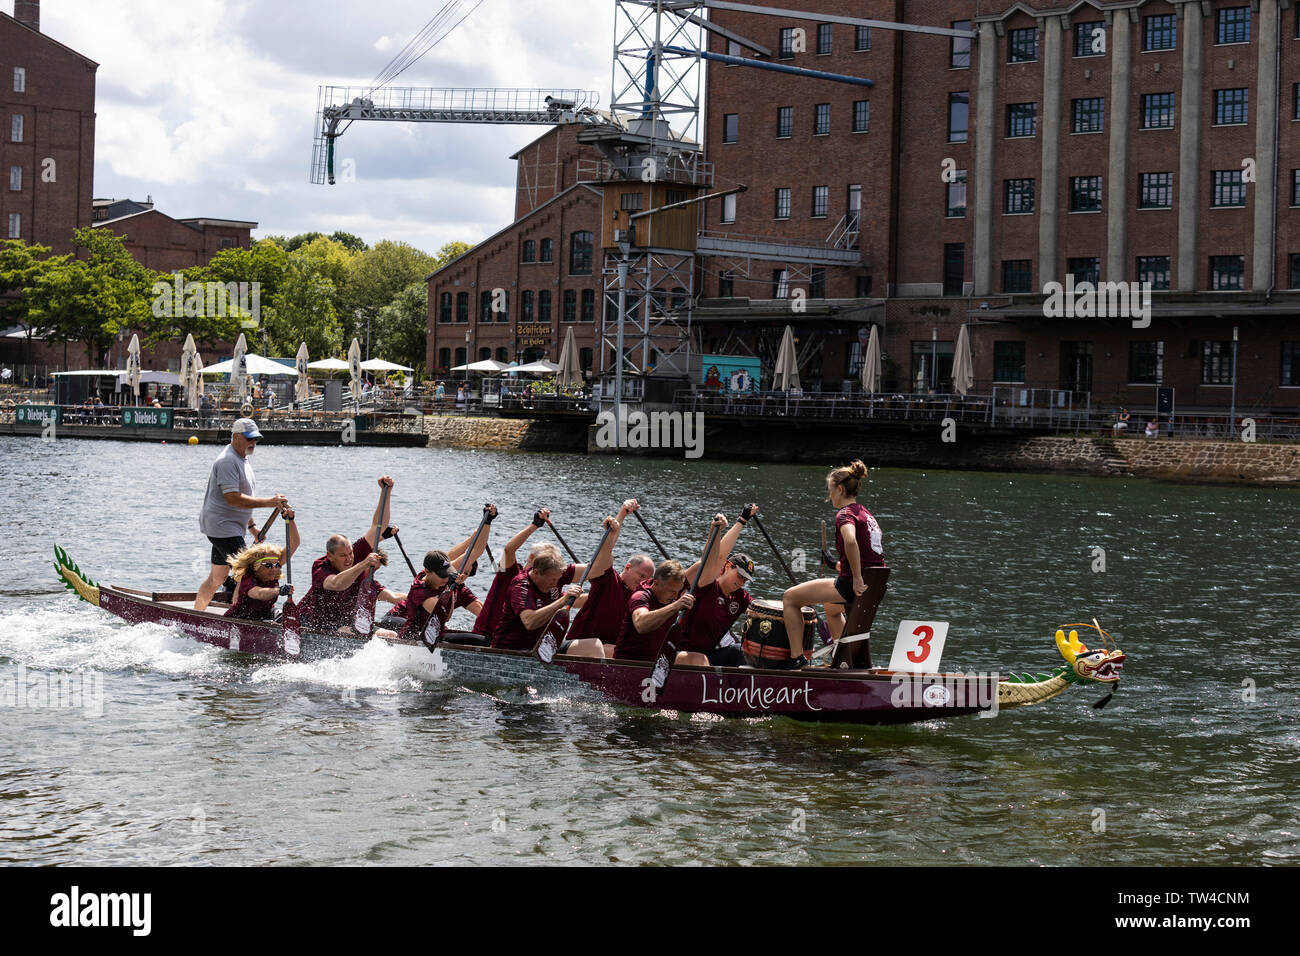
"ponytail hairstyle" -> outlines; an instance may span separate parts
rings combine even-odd
[[[855,498],[858,494],[861,480],[866,477],[868,470],[861,460],[854,460],[848,465],[834,469],[827,476],[827,480],[840,486],[846,496]]]

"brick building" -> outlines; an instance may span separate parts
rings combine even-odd
[[[15,0],[14,17],[0,13],[0,165],[4,178],[0,188],[0,236],[50,246],[55,253],[68,253],[74,229],[90,225],[94,160],[95,124],[95,83],[98,64],[40,32],[40,0]]]
[[[159,272],[171,272],[205,264],[224,248],[251,248],[251,231],[259,225],[255,222],[207,218],[175,219],[153,208],[153,202],[141,203],[129,200],[96,200],[94,228],[103,228],[122,236],[126,247],[138,262]]]

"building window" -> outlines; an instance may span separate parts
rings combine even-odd
[[[679,189],[667,188],[665,191],[665,200],[664,205],[669,206],[687,201],[688,196],[685,190]]]
[[[773,299],[779,299],[788,298],[788,271],[783,269],[781,270],[773,270],[772,274],[773,292]]]
[[[1012,63],[1031,62],[1038,60],[1038,27],[1027,28],[1010,30],[1008,34],[1008,62]]]
[[[870,297],[872,293],[873,276],[869,275],[856,277],[855,288],[855,294],[857,298],[863,298]]]
[[[738,125],[739,115],[735,113],[724,115],[723,138],[723,143],[734,143],[738,142]]]
[[[1232,44],[1250,42],[1250,23],[1251,11],[1248,6],[1219,9],[1216,14],[1216,44]]]
[[[1026,343],[1022,341],[996,341],[994,345],[994,381],[1001,383],[1025,383]]]
[[[793,134],[793,107],[788,106],[778,108],[777,138],[790,138]]]
[[[1145,17],[1143,23],[1143,51],[1173,50],[1176,46],[1176,15],[1172,13],[1149,16]]]
[[[812,209],[811,214],[813,218],[825,218],[828,214],[828,202],[829,186],[814,186],[812,192]]]
[[[971,37],[952,37],[950,41],[950,69],[969,69],[971,60]],[[955,30],[964,30],[969,31],[971,27],[971,20],[958,20],[950,23],[950,27]]]
[[[16,213],[9,214],[9,223],[8,238],[13,239],[21,238],[21,215]]]
[[[1232,341],[1202,341],[1201,385],[1232,385]]]
[[[1003,292],[1007,294],[1023,294],[1032,292],[1032,267],[1031,260],[1004,260],[1002,264],[1002,276]]]
[[[455,361],[456,367],[462,366],[466,364],[468,360],[468,349],[465,347],[460,347],[455,350]]]
[[[780,30],[779,51],[779,58],[784,59],[794,58],[794,50],[795,28],[783,28]]]
[[[576,290],[565,290],[563,294],[563,298],[562,321],[568,323],[577,322],[577,294]]]
[[[541,290],[538,294],[538,298],[537,309],[538,307],[537,322],[542,323],[549,324],[551,320],[551,311],[552,293],[548,290]]]
[[[866,132],[869,130],[870,108],[870,102],[867,100],[854,101],[853,112],[853,133]]]
[[[826,296],[826,270],[823,268],[812,268],[810,276],[809,294],[809,298],[814,299],[824,299]]]
[[[536,259],[536,244],[534,240],[525,240],[522,244],[522,262],[527,263],[533,263]]]
[[[1166,291],[1170,289],[1171,269],[1171,260],[1169,256],[1137,257],[1137,274],[1139,283],[1149,284],[1152,290]]]
[[[1246,202],[1246,195],[1245,184],[1243,180],[1243,170],[1213,170],[1213,188],[1212,207],[1244,207]]]
[[[1075,28],[1074,58],[1105,55],[1105,26],[1103,21],[1077,24]]]
[[[961,296],[964,292],[965,259],[964,255],[965,243],[950,243],[944,245],[943,296]]]
[[[1175,94],[1172,92],[1162,93],[1146,94],[1142,96],[1141,104],[1142,108],[1142,129],[1162,129],[1174,127],[1175,107]]]
[[[459,292],[456,297],[456,323],[468,323],[469,319],[469,296],[468,292]]]
[[[1215,90],[1215,125],[1233,125],[1246,124],[1248,120],[1248,89],[1244,88]]]
[[[814,135],[826,135],[830,133],[830,103],[821,103],[814,106]]]
[[[1104,125],[1104,98],[1100,97],[1076,99],[1072,100],[1072,133],[1089,133],[1102,132]]]
[[[832,53],[833,33],[833,29],[832,24],[827,23],[823,24],[819,24],[817,28],[817,55],[826,55]]]
[[[14,67],[13,80],[13,91],[17,93],[21,93],[25,92],[25,84],[26,72],[24,67]]]
[[[438,355],[438,368],[447,369],[451,367],[451,350],[448,348],[440,348]]]
[[[1159,385],[1163,380],[1163,341],[1138,341],[1130,343],[1129,370],[1129,380],[1130,384]]]
[[[222,237],[219,241],[219,248],[221,249],[234,248],[234,239],[229,237]]]
[[[9,187],[11,191],[21,191],[22,187],[22,166],[11,166],[10,174]]]
[[[633,212],[641,211],[643,208],[644,195],[639,192],[623,193],[620,200],[620,207],[622,211]]]
[[[594,307],[595,295],[594,290],[588,289],[581,291],[581,299],[580,322],[594,322]]]
[[[742,56],[742,48],[738,41],[728,39],[726,42],[726,55],[737,57]],[[728,66],[735,65],[733,64],[728,64]]]
[[[1035,179],[1012,179],[1004,181],[1004,214],[1025,214],[1034,212],[1035,194]]]
[[[496,361],[503,363],[509,363],[509,350],[505,347],[499,347],[496,351]]]
[[[442,292],[439,298],[439,322],[444,323],[450,323],[452,320],[452,294],[449,292]]]
[[[1085,282],[1095,284],[1099,281],[1100,261],[1098,257],[1067,258],[1067,272],[1074,277],[1075,285]]]
[[[954,170],[956,179],[946,184],[946,218],[964,218],[966,214],[967,190],[967,169]]]
[[[480,292],[480,323],[492,322],[492,294],[490,290],[484,290]]]
[[[734,223],[736,219],[737,199],[737,194],[732,194],[723,196],[721,223]]]
[[[1173,172],[1168,172],[1140,173],[1139,209],[1172,208],[1172,188]]]
[[[1085,212],[1100,211],[1102,207],[1102,177],[1098,176],[1090,177],[1071,177],[1070,182],[1070,212]]]
[[[1293,119],[1300,120],[1300,82],[1293,85]],[[1298,8],[1298,16],[1300,16],[1300,8]]]
[[[1300,386],[1300,342],[1283,341],[1281,345],[1281,377],[1280,384],[1285,387],[1293,387]]]
[[[1241,290],[1244,271],[1244,256],[1236,255],[1210,257],[1210,289],[1215,291],[1224,290]]]
[[[868,26],[856,25],[855,32],[854,48],[855,52],[860,52],[869,51],[871,47],[871,28]]]
[[[578,231],[571,234],[570,241],[570,262],[569,271],[570,275],[592,275],[593,263],[593,233],[589,231]]]
[[[579,350],[580,362],[580,368],[585,372],[591,371],[594,357],[593,349],[588,347]]]
[[[491,348],[485,347],[481,347],[478,352],[478,361],[490,361],[492,356],[492,352]]]
[[[549,238],[543,238],[540,243],[540,262],[553,262],[553,241]]]
[[[1291,207],[1300,206],[1300,169],[1293,169],[1292,174],[1292,188]]]
[[[969,92],[964,92],[949,93],[948,120],[948,142],[967,142],[968,136],[969,108]]]
[[[19,143],[23,142],[23,116],[20,114],[14,114],[11,120],[11,142],[15,143]]]
[[[1007,105],[1006,135],[1010,138],[1031,137],[1036,136],[1037,103],[1016,103]]]
[[[723,271],[719,273],[719,297],[724,298],[729,298],[734,297],[734,274],[729,271]]]
[[[775,201],[774,218],[779,219],[788,219],[790,215],[791,201],[791,190],[787,187],[775,189]]]
[[[508,323],[511,321],[510,312],[510,295],[509,290],[501,289],[501,308],[497,313],[497,319],[498,323]]]
[[[534,292],[531,290],[525,290],[521,292],[521,300],[520,323],[532,323],[534,320]]]

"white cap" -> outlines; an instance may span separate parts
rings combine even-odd
[[[255,439],[260,439],[262,436],[256,424],[252,419],[246,418],[240,418],[233,423],[232,430],[232,435],[240,435],[246,438]]]

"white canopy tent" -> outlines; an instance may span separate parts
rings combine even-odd
[[[344,372],[348,371],[350,367],[348,363],[338,359],[330,358],[308,363],[307,368],[313,371]]]
[[[413,368],[393,363],[380,359],[372,359],[361,363],[360,366],[361,370],[375,372],[390,371],[413,372]]]
[[[490,374],[507,370],[511,367],[505,363],[490,359],[486,359],[463,365],[451,368],[450,372],[462,372],[481,373]]]
[[[510,367],[504,370],[510,373],[517,373],[529,375],[552,375],[558,373],[561,367],[557,364],[544,359],[523,365]]]

